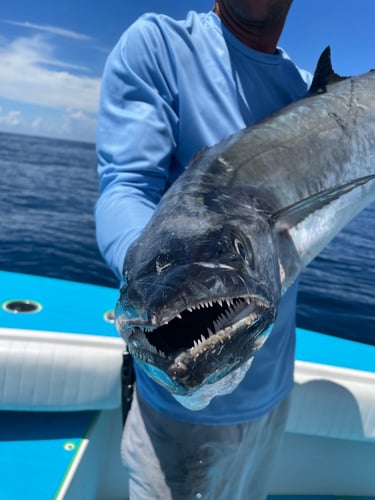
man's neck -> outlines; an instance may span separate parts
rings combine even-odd
[[[242,42],[255,50],[270,54],[274,54],[276,50],[277,44],[285,22],[285,19],[270,23],[266,22],[253,21],[233,16],[231,12],[222,4],[217,2],[214,7],[214,11],[218,16],[226,27]]]

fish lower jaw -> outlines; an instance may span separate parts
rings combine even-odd
[[[194,341],[194,346],[188,349],[189,353],[193,356],[202,354],[205,351],[209,349],[213,349],[217,346],[219,347],[232,337],[236,332],[245,328],[249,328],[256,323],[259,317],[256,313],[251,313],[229,324],[216,328],[214,332],[209,328],[207,329],[208,337],[207,337],[202,334],[200,339]],[[243,311],[244,314],[247,311]]]

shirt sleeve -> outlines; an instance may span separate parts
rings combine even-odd
[[[117,276],[121,278],[124,259],[128,248],[138,236],[148,221],[165,190],[167,184],[171,159],[176,147],[178,120],[176,110],[176,96],[173,83],[173,68],[168,56],[167,48],[163,46],[158,27],[147,21],[138,21],[125,33],[108,58],[103,76],[98,118],[97,139],[97,147],[99,186],[99,196],[95,209],[97,240],[99,248],[105,260]]]

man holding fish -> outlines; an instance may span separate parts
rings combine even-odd
[[[217,0],[211,13],[190,12],[185,20],[177,21],[165,16],[153,14],[145,14],[125,32],[109,57],[104,73],[98,127],[97,147],[99,163],[100,195],[96,208],[97,238],[102,254],[117,276],[121,279],[126,251],[142,232],[163,195],[185,169],[197,151],[214,145],[237,131],[253,124],[306,95],[310,82],[310,76],[297,68],[282,49],[277,46],[292,0]],[[288,411],[288,398],[293,385],[296,296],[298,287],[294,283],[283,296],[272,332],[246,373],[233,378],[231,388],[209,394],[202,405],[194,407],[188,400],[194,401],[194,393],[177,399],[140,369],[136,361],[136,392],[124,429],[122,456],[130,478],[130,498],[137,500],[163,499],[260,500],[267,496],[272,467],[283,433]],[[159,272],[168,264],[159,261]]]

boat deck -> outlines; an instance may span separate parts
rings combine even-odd
[[[22,500],[26,498],[42,500],[109,500],[113,498],[126,500],[127,496],[109,496],[102,480],[101,469],[105,468],[105,456],[99,461],[95,448],[104,444],[97,441],[100,423],[100,412],[42,412],[38,413],[26,412],[6,412],[0,412],[0,497],[9,500]],[[270,495],[267,500],[374,500],[375,496],[296,495]]]
[[[122,431],[120,374],[123,346],[110,319],[117,296],[117,290],[39,277],[0,272],[0,409],[0,498],[15,500],[30,498],[41,500],[125,500],[127,496],[127,478],[120,460],[119,445]],[[270,500],[336,500],[375,499],[375,347],[314,332],[297,329],[295,384],[285,438],[273,480]]]

